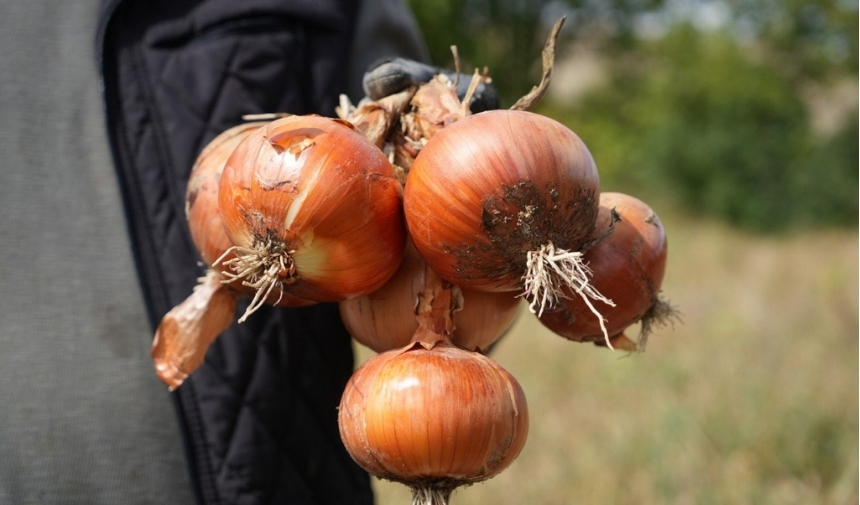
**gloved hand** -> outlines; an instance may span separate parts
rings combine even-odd
[[[471,75],[460,73],[458,79],[457,73],[437,67],[412,60],[398,57],[384,59],[372,65],[363,77],[363,88],[366,96],[372,100],[377,100],[401,91],[413,85],[418,85],[430,81],[436,74],[443,73],[453,82],[457,82],[457,95],[462,100],[465,96],[472,79]],[[469,104],[470,112],[475,113],[500,108],[500,100],[497,92],[491,84],[482,81],[478,86]]]

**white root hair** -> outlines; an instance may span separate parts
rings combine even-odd
[[[540,250],[527,252],[527,273],[523,276],[525,290],[523,294],[529,301],[529,310],[540,317],[544,311],[557,305],[561,298],[568,298],[562,288],[567,287],[580,296],[589,309],[597,316],[607,346],[613,350],[605,324],[605,319],[590,300],[597,300],[614,307],[614,302],[600,293],[588,282],[593,273],[584,261],[582,253],[556,249],[551,241],[546,244],[542,245]]]
[[[422,486],[412,487],[412,505],[448,505],[453,489],[448,487]]]
[[[295,251],[284,252],[282,247],[275,246],[270,240],[252,248],[240,246],[233,246],[226,251],[214,262],[212,266],[222,265],[228,269],[221,274],[226,278],[221,282],[228,284],[241,279],[242,285],[255,289],[255,295],[238,322],[242,323],[262,306],[276,287],[280,288],[280,294],[275,304],[282,300],[284,284],[294,279],[295,273],[295,266],[290,255]],[[236,254],[234,258],[224,261],[231,253]]]

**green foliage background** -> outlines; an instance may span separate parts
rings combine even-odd
[[[584,139],[597,161],[604,188],[628,193],[699,216],[719,219],[747,230],[775,232],[814,227],[857,227],[858,212],[858,119],[856,102],[850,103],[839,127],[823,133],[813,128],[809,89],[829,91],[838,84],[857,79],[857,3],[834,0],[773,2],[765,0],[663,2],[659,0],[614,0],[610,2],[521,0],[412,0],[412,6],[437,65],[452,67],[451,45],[457,45],[464,71],[486,66],[507,107],[539,81],[540,50],[551,23],[561,15],[567,16],[556,60],[567,58],[573,47],[584,48],[600,57],[605,75],[598,85],[573,101],[545,100],[537,111],[564,122]],[[717,27],[703,27],[700,14],[708,7],[724,21]],[[645,20],[660,27],[659,33],[640,37]]]

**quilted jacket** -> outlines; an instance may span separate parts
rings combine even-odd
[[[217,134],[240,121],[242,114],[282,111],[331,115],[342,90],[358,1],[345,0],[104,0],[101,7],[97,54],[100,67],[109,139],[120,184],[140,282],[153,328],[166,312],[186,297],[203,271],[184,220],[185,183],[198,152]],[[353,368],[352,344],[334,305],[324,304],[302,309],[262,309],[241,325],[234,324],[213,343],[201,368],[171,395],[182,433],[195,497],[199,504],[372,504],[369,476],[349,458],[338,436],[336,405]]]

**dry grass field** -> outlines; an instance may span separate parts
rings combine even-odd
[[[526,448],[510,468],[492,480],[455,491],[451,505],[670,504],[826,504],[858,504],[858,233],[823,232],[776,238],[751,236],[719,226],[662,215],[669,237],[669,260],[663,295],[682,311],[684,323],[654,331],[645,353],[630,356],[584,344],[571,343],[549,333],[529,313],[524,313],[492,355],[518,378],[529,400],[530,430]],[[410,504],[410,494],[402,485],[376,480],[377,504]],[[370,355],[366,349],[360,349],[360,360]]]

